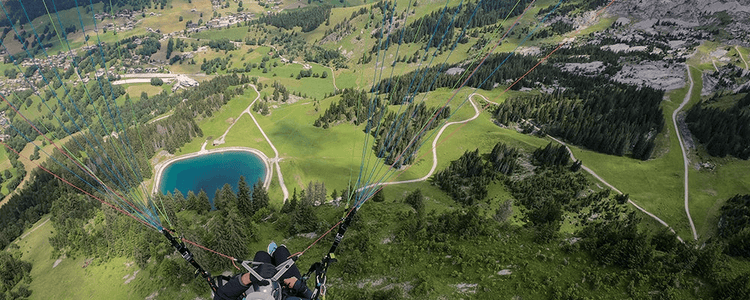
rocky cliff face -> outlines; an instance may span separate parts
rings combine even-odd
[[[705,17],[718,12],[726,12],[734,18],[747,17],[750,13],[750,0],[734,0],[730,1],[712,0],[616,0],[607,11],[626,17],[632,17],[640,19],[675,19],[690,22],[694,22],[703,23],[708,20]]]
[[[655,33],[661,27],[670,26],[704,31],[707,35],[717,35],[721,29],[727,33],[723,38],[734,39],[739,43],[747,44],[750,30],[750,0],[621,0],[616,0],[608,10],[609,14],[625,17],[634,21],[634,26],[648,32]]]

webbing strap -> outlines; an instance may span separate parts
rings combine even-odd
[[[182,257],[196,269],[196,274],[200,274],[207,282],[212,290],[212,291],[216,292],[217,288],[210,273],[203,269],[195,260],[193,255],[183,242],[179,241],[175,238],[166,230],[161,231],[164,235],[170,242],[173,247],[182,255]]]

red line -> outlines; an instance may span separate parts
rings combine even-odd
[[[499,98],[507,92],[512,87],[529,74],[538,66],[545,61],[555,52],[561,48],[564,44],[564,42],[560,42],[558,46],[535,65],[524,74],[520,77],[512,84],[501,93],[497,98]],[[441,145],[451,137],[459,130],[468,124],[468,122],[462,124],[457,128],[450,133],[446,139],[436,145],[436,146]],[[594,19],[598,18],[607,8],[617,0],[613,0],[600,10],[599,10]],[[413,165],[409,165],[397,175],[394,179],[396,179]],[[482,108],[481,112],[485,110],[490,106],[490,102]],[[574,36],[580,33],[581,29],[577,29],[572,35]],[[426,152],[416,158],[420,159],[428,153]]]
[[[536,67],[545,61],[555,52],[561,48],[564,43],[560,42],[556,48],[547,55],[528,71],[507,88],[503,92],[496,97],[499,98],[507,92],[513,86],[526,76],[532,72]],[[468,124],[468,122],[462,124],[452,131],[447,137],[447,138],[435,145],[435,147],[441,145],[451,138],[456,132]],[[608,7],[617,0],[613,0],[609,3],[597,13],[594,19],[598,18]],[[490,102],[479,111],[481,112],[485,111],[491,104]],[[574,36],[580,33],[581,29],[577,29],[572,35]],[[396,178],[405,172],[408,167],[402,172],[396,176]],[[427,153],[425,153],[418,157],[418,159],[422,158]]]
[[[481,67],[486,60],[494,51],[498,47],[502,41],[526,13],[530,7],[534,4],[536,0],[535,0],[530,3],[518,17],[514,23],[498,41],[493,48],[489,51],[475,68],[465,80],[461,84],[458,89],[454,89],[454,93],[442,107],[442,108],[437,111],[426,124],[432,123],[444,108],[454,99],[457,94],[466,84],[473,76],[477,70]],[[405,148],[403,152],[398,155],[394,161],[394,162],[389,168],[390,171],[411,146],[422,133],[426,131],[428,125],[425,125],[420,131],[408,144]]]
[[[560,42],[558,46],[524,74],[499,95],[498,98],[506,93],[513,86],[529,74],[539,65],[545,61],[555,52],[561,48],[564,42]],[[292,256],[301,255],[303,254],[343,221],[340,221],[309,246],[304,251],[296,253]],[[486,59],[495,49],[500,44],[496,44],[496,46],[488,53],[474,70],[468,78],[464,81],[459,89],[463,87],[469,79],[483,63]],[[459,130],[468,124],[468,122],[462,124],[450,133],[446,139],[436,145],[436,146],[441,145],[451,137]],[[599,11],[595,17],[597,18],[612,4],[617,0],[613,0]],[[374,196],[374,194],[383,189],[385,185],[380,185],[376,192],[365,198],[362,204]],[[413,165],[409,165],[401,171],[394,179],[396,179],[400,176]],[[458,88],[443,107],[443,108],[447,106],[449,102],[453,99],[458,92]],[[406,151],[405,149],[396,159],[396,163]],[[491,105],[489,103],[481,109],[480,112],[485,110]],[[427,154],[426,152],[416,158],[419,159],[421,158]],[[432,122],[437,115],[436,113],[429,122]],[[580,33],[580,28],[573,35]],[[533,2],[524,11],[524,12],[535,2]],[[517,22],[523,15],[523,14],[515,21]],[[408,148],[414,140],[412,140],[407,147]],[[501,41],[505,36],[510,30],[501,38]],[[392,169],[395,163],[389,167]],[[350,214],[356,206],[349,212]]]
[[[187,239],[183,237],[180,237],[181,240],[188,243],[192,245],[221,256],[223,257],[231,260],[235,268],[240,269],[235,263],[237,259],[233,257],[219,252],[211,249],[207,247]],[[163,229],[173,235],[179,235],[176,233],[166,228]]]
[[[107,190],[108,190],[113,194],[117,196],[141,214],[147,215],[144,213],[134,205],[127,200],[121,195],[117,193],[112,189],[100,180],[90,171],[84,167],[75,160],[65,151],[61,149],[51,140],[44,134],[27,118],[22,114],[4,97],[0,94],[0,99],[6,102],[10,108],[23,118],[34,130],[42,136],[56,148],[59,151],[68,158],[82,170],[97,181],[101,185]]]
[[[500,44],[503,40],[526,13],[530,7],[537,1],[535,0],[530,3],[518,17],[513,24],[498,41],[492,49],[487,54],[472,72],[464,81],[449,99],[443,107],[446,107],[458,92],[481,66],[484,62]],[[296,253],[290,256],[300,256],[320,241],[324,237],[343,222],[345,218],[340,220],[304,250]],[[425,131],[427,127],[425,126],[414,139],[412,139],[404,150],[395,160],[393,164],[388,167],[390,171],[400,159],[404,155],[415,139]],[[374,196],[374,194],[383,189],[384,185],[380,185],[376,192],[365,198],[359,206]],[[428,124],[433,121],[442,109],[433,115]],[[347,213],[347,217],[352,213],[357,206],[355,206]],[[410,165],[402,171],[396,178],[412,166]]]
[[[156,229],[154,225],[150,224],[128,212],[110,203],[105,201],[100,198],[77,186],[73,184],[39,164],[35,163],[28,159],[22,156],[14,149],[2,141],[0,141],[1,144],[12,151],[46,172],[70,186],[95,199],[102,203],[140,222],[149,227]],[[181,241],[182,240],[195,246],[219,255],[232,260],[234,265],[235,258],[221,253],[211,249],[189,240],[181,237]],[[165,228],[166,232],[175,233]],[[236,265],[234,266],[239,269]]]
[[[41,165],[33,162],[30,160],[20,155],[21,154],[2,141],[0,141],[4,146],[12,151],[21,157],[27,160],[31,163],[62,181],[72,187],[97,200],[126,215],[131,217],[140,222],[150,227],[157,228],[152,225],[136,217],[130,213],[118,207],[95,196],[83,189],[79,187],[74,185],[65,179],[52,172]]]
[[[40,165],[35,163],[28,161],[69,185],[98,200],[102,203],[107,205],[127,215],[148,226],[156,228],[154,226],[111,204],[102,200],[53,173]],[[551,55],[562,47],[563,41],[558,46],[534,66],[499,95],[498,98],[508,91],[513,86],[534,70],[539,65],[548,59]],[[443,107],[447,106],[457,94],[459,89],[463,87],[494,50],[499,46],[499,42],[493,48],[482,60],[479,64],[449,99]],[[239,270],[235,263],[236,258],[223,254],[182,237],[181,240],[195,246],[226,258],[232,260],[234,267]],[[291,256],[301,256],[335,228],[341,224],[345,218],[343,218],[328,230],[304,250]],[[34,126],[27,118],[18,112],[9,102],[9,105],[15,112],[23,117],[31,126],[60,151],[80,167],[84,170],[86,170],[73,160],[70,156],[60,149]],[[380,185],[376,192],[364,199],[360,205],[370,199],[374,194],[383,189],[384,185]],[[609,4],[599,11],[596,16],[597,17],[613,3],[617,0],[612,0]],[[516,24],[534,2],[531,2],[519,17],[514,24]],[[449,138],[457,131],[469,123],[464,123],[451,133],[448,137]],[[397,178],[413,165],[410,165],[400,172],[394,179]],[[5,143],[0,141],[6,147],[21,156],[16,150],[11,148]],[[348,217],[358,206],[353,206],[347,214]],[[405,149],[396,159],[397,162],[402,155],[407,151]],[[438,114],[435,113],[429,122],[432,122]],[[501,37],[500,42],[508,33],[510,29]],[[483,111],[490,105],[489,103],[481,110]],[[0,96],[7,104],[8,102],[4,97]],[[426,127],[421,130],[420,134],[425,131]],[[406,149],[413,143],[414,139],[409,144]],[[110,188],[100,182],[101,184],[111,190]],[[579,28],[574,35],[580,32]],[[438,145],[445,143],[446,139]],[[389,167],[392,169],[395,163]],[[423,154],[420,158],[427,154]],[[127,200],[123,199],[128,204]]]

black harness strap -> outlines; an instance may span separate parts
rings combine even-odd
[[[326,279],[327,281],[326,273],[331,263],[338,262],[334,254],[342,240],[350,224],[358,210],[356,206],[345,218],[340,225],[331,247],[323,259],[319,262],[314,263],[303,277],[305,281],[315,272],[316,285],[312,299],[325,299],[326,289]]]
[[[203,269],[195,260],[193,255],[185,245],[182,241],[179,241],[174,237],[166,230],[161,231],[166,238],[170,241],[172,245],[182,256],[182,257],[196,269],[196,275],[199,274],[205,279],[213,291],[216,292],[217,288],[210,273]]]

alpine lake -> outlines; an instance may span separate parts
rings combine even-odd
[[[159,185],[159,191],[164,194],[178,190],[185,196],[191,190],[197,195],[201,190],[205,191],[212,203],[217,189],[221,189],[227,183],[231,185],[234,192],[237,193],[240,176],[244,176],[247,183],[251,186],[265,178],[267,170],[262,159],[253,153],[245,151],[228,151],[207,154],[175,161],[164,168]]]

